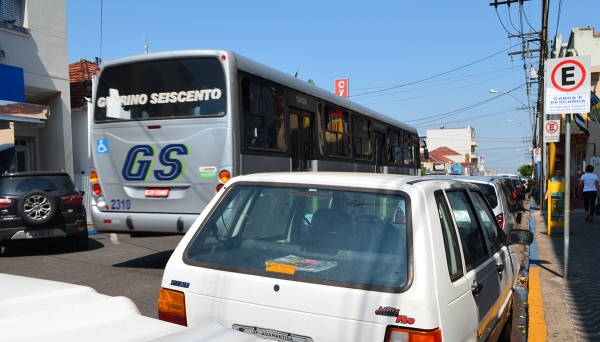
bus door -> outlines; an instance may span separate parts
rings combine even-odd
[[[384,163],[387,154],[384,150],[385,144],[385,137],[384,133],[374,132],[375,142],[375,158],[376,164],[375,173],[384,173],[384,167],[386,163]]]
[[[291,155],[291,165],[292,171],[311,171],[311,155],[312,145],[311,147],[312,135],[311,130],[313,114],[309,112],[300,110],[295,108],[290,108]]]

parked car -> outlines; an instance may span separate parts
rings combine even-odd
[[[519,228],[516,217],[518,213],[511,210],[511,201],[502,177],[490,176],[477,177],[461,175],[457,175],[455,176],[442,176],[437,178],[444,179],[454,179],[472,183],[479,187],[491,207],[500,226],[507,234],[510,230]]]
[[[203,211],[174,251],[164,271],[158,302],[159,319],[192,327],[213,321],[243,332],[279,341],[413,341],[417,338],[423,341],[494,341],[510,332],[510,316],[519,266],[513,243],[530,244],[534,234],[527,230],[511,230],[508,235],[504,234],[481,190],[475,185],[452,179],[445,180],[429,177],[350,173],[320,173],[280,173],[258,174],[237,177],[228,182]]]
[[[502,177],[505,179],[506,187],[509,189],[511,201],[511,210],[516,213],[517,222],[519,223],[521,222],[523,213],[527,211],[523,204],[524,194],[520,193],[515,181],[514,178],[508,177]]]
[[[84,193],[77,190],[69,174],[62,172],[22,172],[20,173],[7,173],[0,175],[0,247],[5,247],[18,242],[44,239],[49,240],[66,237],[74,243],[78,250],[88,250],[88,239],[87,222],[85,208],[82,202]],[[4,254],[0,249],[0,255]]]

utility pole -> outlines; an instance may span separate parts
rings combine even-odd
[[[547,167],[548,161],[546,144],[543,140],[543,131],[546,119],[546,115],[544,110],[545,84],[544,80],[545,62],[548,56],[548,24],[549,0],[542,0],[542,22],[539,67],[539,75],[542,75],[539,78],[537,110],[540,116],[536,116],[536,120],[539,120],[539,139],[541,143],[537,145],[542,147],[542,152],[541,156],[542,162],[542,169],[538,171],[538,181],[539,179],[537,196],[543,208],[543,203],[541,199],[541,194],[546,192]],[[536,139],[534,130],[534,140]]]

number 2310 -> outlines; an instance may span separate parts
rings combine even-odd
[[[110,205],[111,210],[130,210],[131,206],[131,203],[129,199],[111,199],[111,207]]]

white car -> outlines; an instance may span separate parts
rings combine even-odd
[[[316,173],[270,173],[236,177],[226,184],[199,217],[174,251],[165,269],[158,302],[160,319],[192,327],[209,322],[217,322],[227,327],[275,341],[412,341],[418,337],[420,341],[496,341],[501,334],[510,332],[510,316],[519,265],[513,243],[530,244],[533,238],[532,231],[513,230],[506,236],[499,227],[492,211],[478,187],[465,182],[396,175],[320,172]]]
[[[509,189],[506,188],[503,177],[495,176],[489,176],[477,177],[461,175],[457,175],[455,176],[435,176],[436,178],[447,179],[455,179],[471,183],[477,185],[481,190],[484,196],[490,205],[500,226],[507,234],[510,230],[518,228],[517,216],[516,212],[511,211],[511,205]]]

